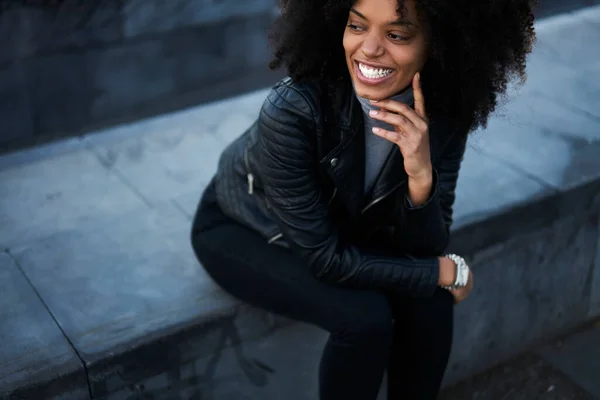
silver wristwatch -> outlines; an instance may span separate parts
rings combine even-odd
[[[455,254],[448,254],[443,257],[449,258],[456,264],[457,268],[456,278],[454,284],[447,286],[442,286],[442,288],[449,290],[453,290],[459,288],[465,287],[468,283],[470,270],[465,260],[461,257]]]

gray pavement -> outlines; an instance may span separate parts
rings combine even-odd
[[[74,400],[85,391],[84,371],[76,368],[76,355],[87,364],[93,395],[101,395],[119,386],[121,376],[96,387],[93,383],[114,372],[100,361],[120,348],[136,348],[144,344],[135,342],[141,331],[153,331],[157,337],[190,321],[200,321],[207,312],[227,314],[232,300],[217,292],[198,268],[188,243],[189,222],[203,188],[214,172],[221,149],[253,122],[267,92],[263,90],[228,100],[189,109],[0,157],[0,249],[5,250],[0,259],[0,343],[9,343],[0,348],[0,392],[54,375],[69,379]],[[521,88],[511,88],[511,99],[490,122],[489,127],[472,136],[458,185],[455,229],[504,213],[508,209],[597,180],[600,176],[600,43],[600,7],[593,7],[538,22],[539,42],[528,64],[529,81]],[[447,391],[446,399],[571,399],[600,398],[600,356],[592,350],[600,348],[599,328],[591,328],[562,341],[563,346],[549,345]],[[600,277],[591,280],[591,315],[600,313]],[[190,298],[197,302],[197,309],[183,307]],[[49,351],[48,331],[54,344]],[[42,311],[50,310],[52,319]],[[152,284],[160,279],[160,288]]]

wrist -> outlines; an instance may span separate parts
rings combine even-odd
[[[431,194],[433,185],[433,178],[431,172],[428,177],[426,173],[422,178],[413,178],[409,177],[407,193],[411,203],[415,206],[419,206],[426,202],[429,198]]]
[[[470,269],[467,264],[465,260],[461,257],[455,254],[447,254],[443,257],[447,259],[453,264],[452,268],[455,274],[455,279],[453,283],[449,285],[440,285],[445,289],[451,290],[463,288],[467,286],[469,282],[470,278]],[[445,280],[449,277],[444,276],[443,280]]]
[[[453,285],[456,280],[457,270],[457,265],[450,259],[446,257],[438,257],[439,261],[439,271],[438,286],[448,286]]]
[[[433,168],[430,166],[424,170],[417,176],[408,176],[408,181],[409,185],[413,185],[415,187],[422,188],[427,187],[431,187],[433,182]]]

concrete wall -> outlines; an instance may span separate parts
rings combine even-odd
[[[270,57],[266,32],[276,13],[274,0],[0,0],[0,151],[57,137],[75,135],[106,126],[229,96],[269,85],[282,75],[268,71],[267,64]],[[600,0],[542,0],[538,15],[545,16],[600,2]]]
[[[453,251],[467,255],[474,269],[477,283],[472,298],[457,308],[453,353],[446,377],[447,382],[454,382],[472,375],[579,326],[599,316],[598,298],[600,263],[598,256],[600,235],[600,181],[596,181],[571,191],[550,196],[515,209],[503,215],[457,229],[450,244]]]
[[[30,142],[49,137],[81,133],[97,127],[174,109],[268,85],[278,77],[268,71],[267,64],[270,56],[266,33],[275,15],[275,0],[101,0],[91,1],[67,0],[51,1],[0,2],[0,150],[17,143]]]

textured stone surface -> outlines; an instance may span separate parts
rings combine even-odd
[[[589,39],[595,37],[600,34],[600,26],[590,22],[582,22],[577,29],[573,29],[569,19],[565,18],[553,24],[542,25],[536,45],[540,50],[543,49],[551,62],[559,61],[569,66],[579,68],[583,65],[591,65],[596,60],[600,59],[600,49],[596,46],[590,46]]]
[[[556,368],[568,375],[570,379],[578,384],[592,394],[596,399],[600,397],[600,381],[598,378],[600,375],[600,324],[596,324],[596,326],[579,333],[570,336],[558,342],[547,345],[539,350],[539,354],[548,362]]]
[[[218,158],[223,147],[214,137],[199,130],[189,130],[185,127],[167,124],[164,128],[154,134],[136,135],[128,139],[100,145],[94,145],[94,150],[98,153],[101,160],[109,169],[117,171],[134,187],[149,204],[170,200],[182,194],[193,193],[197,198],[216,170]]]
[[[255,93],[230,100],[179,112],[174,115],[158,117],[135,124],[127,125],[105,131],[101,134],[87,136],[85,140],[106,166],[117,171],[150,203],[165,201],[183,196],[190,200],[184,205],[188,214],[194,211],[189,207],[196,208],[189,202],[197,202],[202,190],[214,174],[221,151],[232,140],[241,134],[253,123],[257,113],[256,102],[261,98]],[[258,95],[265,94],[261,90]]]
[[[89,112],[91,101],[87,65],[87,60],[85,54],[76,52],[54,54],[50,56],[31,59],[26,62],[24,67],[28,75],[29,94],[35,111],[36,135],[52,135],[62,131],[81,130],[89,120]]]
[[[89,397],[85,371],[81,362],[37,295],[33,288],[9,255],[1,252],[0,260],[0,344],[0,398],[67,400],[81,400]]]
[[[590,7],[590,8],[579,11],[578,10],[575,14],[576,18],[582,18],[586,20],[587,21],[591,22],[597,26],[600,26],[600,7]],[[595,3],[597,3],[600,1],[598,0],[591,0]]]
[[[529,400],[533,399],[556,400],[593,400],[597,398],[581,388],[562,373],[553,368],[534,354],[526,354],[516,359],[492,369],[485,373],[466,380],[442,393],[438,400]]]
[[[218,349],[212,355],[196,358],[195,343],[199,338],[188,340],[180,346],[180,351],[188,356],[184,362],[167,366],[164,372],[147,378],[133,388],[127,387],[106,397],[107,400],[115,400],[134,395],[144,395],[155,399],[194,398],[221,400],[264,399],[282,399],[301,400],[316,399],[319,353],[326,337],[322,331],[304,324],[298,324],[274,331],[266,337],[238,343],[236,320],[231,320],[221,326],[214,334],[214,347]],[[295,348],[294,355],[289,352],[289,348]]]
[[[494,215],[498,215],[526,202],[533,201],[551,193],[551,189],[535,180],[523,174],[506,164],[498,161],[482,153],[471,145],[467,149],[461,169],[456,191],[456,201],[454,209],[454,220],[453,229],[457,230],[462,226],[484,220]]]
[[[34,136],[34,125],[32,105],[28,96],[23,71],[14,65],[1,69],[0,70],[0,142],[6,139],[6,141],[28,137]]]
[[[477,284],[470,299],[457,307],[454,350],[446,378],[449,383],[466,377],[492,364],[508,358],[527,348],[542,338],[558,334],[576,326],[586,320],[588,312],[590,279],[594,267],[598,233],[598,221],[599,209],[582,209],[578,206],[571,216],[562,218],[538,231],[520,235],[516,226],[511,237],[504,237],[501,243],[467,256],[474,270]]]
[[[590,300],[589,317],[600,317],[600,235],[599,233],[598,238],[596,253],[596,263],[594,271],[591,277],[591,287]],[[600,215],[598,221],[600,227]]]
[[[275,0],[247,0],[242,7],[238,1],[234,0],[205,1],[185,0],[125,0],[124,7],[124,34],[128,37],[171,30],[188,26],[210,24],[234,17],[250,17],[255,14],[269,12],[275,7]]]
[[[175,72],[173,60],[165,56],[161,40],[151,40],[142,42],[128,43],[122,45],[90,52],[89,57],[89,74],[93,90],[95,94],[91,108],[91,116],[95,119],[99,119],[119,116],[131,108],[166,95],[174,89]]]
[[[0,229],[0,248],[7,248],[37,238],[61,232],[75,232],[89,225],[91,217],[106,216],[131,209],[146,207],[141,199],[122,182],[117,176],[102,165],[94,154],[85,149],[81,149],[55,156],[12,166],[0,171]]]
[[[583,112],[596,118],[600,118],[600,98],[597,94],[600,90],[600,82],[597,78],[600,65],[597,60],[590,58],[588,64],[580,65],[576,67],[557,62],[549,62],[541,52],[535,52],[528,58],[527,69],[527,82],[524,90],[531,91],[549,97],[564,107]]]
[[[567,13],[572,11],[577,12],[576,10],[583,9],[595,5],[600,4],[600,0],[571,0],[567,2],[563,0],[541,0],[535,12],[536,18],[543,18],[554,15],[562,13]]]
[[[212,323],[218,332],[221,319],[234,316],[236,303],[216,287],[195,260],[189,242],[189,222],[176,210],[164,207],[152,210],[141,209],[134,212],[124,212],[112,218],[99,216],[75,232],[58,233],[14,248],[12,252],[65,334],[86,363],[94,396],[111,392],[138,381],[154,368],[161,370],[171,362],[176,365],[191,354],[187,352],[178,353],[175,349],[186,336],[195,334],[201,337],[196,355],[208,355],[217,342],[210,339]],[[251,324],[244,324],[244,329],[252,330]]]
[[[175,66],[176,89],[183,92],[200,89],[218,80],[230,79],[245,73],[244,71],[259,68],[266,71],[271,52],[267,40],[267,31],[273,20],[272,14],[260,14],[253,17],[229,21],[225,24],[202,25],[163,36],[163,44],[165,57],[172,59]]]
[[[176,197],[173,200],[174,205],[183,213],[185,217],[192,221],[195,213],[198,206],[200,196],[195,193],[188,193]]]
[[[6,153],[0,155],[0,171],[2,171],[18,167],[22,167],[26,164],[31,163],[36,163],[50,158],[68,154],[83,149],[80,138],[71,138],[65,140],[57,141],[34,147]]]
[[[105,45],[120,40],[122,35],[122,0],[97,0],[93,1],[71,0],[64,0],[55,6],[49,5],[43,6],[23,7],[31,18],[30,24],[36,28],[36,39],[38,51],[46,53],[67,48],[84,48],[90,46]]]
[[[0,130],[0,141],[16,145],[30,143],[40,137],[47,138],[78,134],[87,129],[100,127],[117,122],[174,110],[190,105],[240,93],[270,84],[280,77],[267,69],[270,53],[267,41],[267,30],[273,20],[274,0],[253,0],[241,7],[236,2],[161,1],[127,1],[114,0],[83,2],[76,0],[66,0],[57,5],[24,5],[8,7],[0,13],[0,68],[6,69],[17,62],[20,76],[15,80],[14,71],[0,72],[0,92],[13,101],[0,103],[0,114],[5,122]],[[133,38],[122,40],[121,34],[132,27],[132,23],[142,30]],[[140,32],[152,32],[152,36],[137,37]],[[182,26],[186,29],[171,29]]]
[[[64,0],[53,4],[46,2],[19,2],[3,3],[0,13],[0,62],[13,60],[40,53],[48,54],[56,51],[108,43],[118,40],[121,35],[121,0],[84,1],[78,0]]]
[[[27,11],[20,7],[8,6],[3,4],[0,13],[0,65],[7,65],[18,59],[34,54],[37,48],[35,40],[35,27],[28,23],[21,23],[24,21],[29,21]]]
[[[473,139],[473,147],[490,157],[498,159],[509,165],[556,189],[565,190],[578,186],[600,177],[600,120],[596,120],[562,107],[539,96],[526,94],[516,97],[502,112],[504,116],[494,116],[485,131],[476,133]]]

